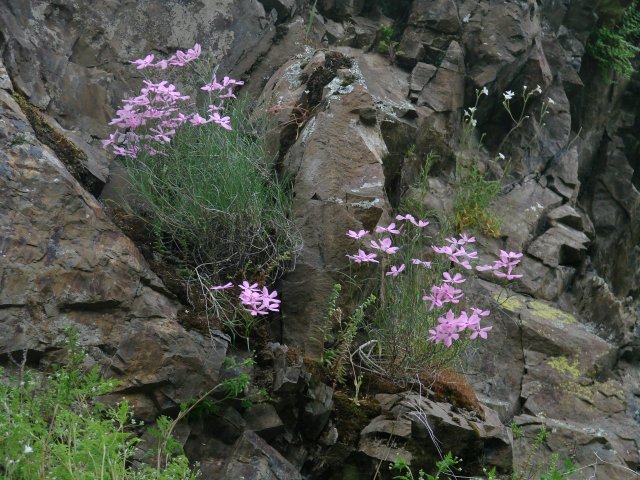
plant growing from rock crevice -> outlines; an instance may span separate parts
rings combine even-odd
[[[587,52],[597,61],[599,69],[609,76],[612,71],[624,78],[630,78],[636,70],[632,62],[640,51],[638,44],[640,40],[640,3],[635,0],[625,8],[617,21],[610,22],[595,29],[590,36],[586,46]]]
[[[122,201],[126,211],[146,223],[153,234],[154,251],[179,271],[184,284],[199,283],[204,297],[204,315],[215,314],[217,326],[221,323],[233,333],[248,339],[257,318],[264,314],[237,308],[236,304],[222,301],[211,293],[220,282],[229,278],[238,282],[247,278],[256,279],[263,285],[274,280],[293,266],[301,245],[297,230],[290,218],[291,197],[287,180],[276,177],[275,166],[265,150],[266,124],[256,115],[250,114],[251,107],[246,100],[238,101],[233,90],[244,83],[226,76],[218,79],[216,66],[195,67],[201,59],[201,47],[197,44],[186,52],[179,51],[164,60],[150,55],[132,62],[141,72],[161,72],[162,76],[173,80],[145,80],[138,96],[126,98],[111,123],[117,129],[102,143],[117,155],[123,164],[132,194]],[[196,93],[187,96],[178,89],[179,82]],[[202,299],[189,296],[194,306],[202,304]],[[195,272],[194,278],[189,277],[188,271]]]
[[[491,205],[498,197],[502,189],[502,181],[508,169],[508,162],[500,175],[491,174],[489,167],[493,166],[496,170],[500,170],[499,164],[507,159],[500,151],[514,132],[522,127],[533,115],[528,110],[532,97],[541,94],[543,89],[538,85],[532,89],[525,85],[521,93],[522,101],[519,113],[513,109],[511,101],[517,94],[510,90],[503,93],[502,106],[511,122],[511,127],[499,143],[496,149],[499,153],[487,164],[480,163],[484,134],[476,138],[477,121],[476,116],[480,99],[490,93],[486,87],[476,91],[476,100],[474,106],[464,110],[461,140],[456,153],[456,161],[455,180],[456,192],[454,204],[454,213],[456,226],[459,231],[476,230],[488,236],[497,238],[500,234],[500,220],[491,210]],[[555,103],[552,98],[542,101],[539,112],[533,119],[538,125],[542,126],[550,106]]]

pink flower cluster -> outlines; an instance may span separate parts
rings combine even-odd
[[[466,311],[462,311],[457,318],[453,311],[449,310],[444,317],[439,317],[437,327],[428,331],[432,336],[428,338],[435,343],[441,343],[448,347],[450,347],[454,341],[460,339],[460,333],[466,330],[471,331],[469,339],[476,339],[478,336],[485,339],[487,338],[487,334],[492,328],[492,326],[484,327],[480,326],[481,317],[487,317],[491,312],[472,308],[472,312],[469,316]]]
[[[439,286],[435,285],[431,287],[431,295],[426,294],[423,296],[423,300],[432,302],[429,310],[433,310],[436,307],[441,307],[448,303],[452,303],[457,304],[464,295],[462,290],[455,287],[454,285],[464,283],[466,280],[462,278],[461,274],[457,273],[452,276],[449,272],[444,272],[443,275],[444,280],[443,284]]]
[[[434,245],[432,248],[435,253],[444,254],[454,263],[466,269],[470,269],[472,268],[468,260],[473,260],[478,259],[477,252],[466,252],[464,245],[476,242],[475,237],[469,237],[463,232],[458,239],[452,237],[445,240],[449,243],[449,245],[440,247]]]
[[[118,109],[115,116],[108,125],[116,125],[116,131],[102,142],[104,148],[111,146],[114,154],[136,158],[141,151],[154,156],[160,152],[158,148],[162,145],[170,143],[178,127],[187,124],[195,126],[213,123],[231,131],[230,117],[222,116],[219,112],[223,107],[225,98],[235,98],[232,87],[243,85],[244,82],[225,77],[219,84],[214,76],[213,81],[200,88],[217,96],[218,102],[208,105],[206,118],[196,112],[184,113],[181,108],[190,97],[179,92],[176,86],[165,81],[154,83],[145,79],[139,96],[124,99],[122,108]],[[201,46],[197,44],[186,52],[178,51],[168,59],[153,63],[154,55],[148,55],[144,58],[132,61],[138,69],[151,68],[165,69],[171,66],[181,67],[197,59],[201,53]]]
[[[494,265],[481,265],[476,267],[476,270],[481,271],[493,271],[495,276],[501,278],[505,278],[509,280],[517,279],[522,277],[522,274],[513,274],[512,271],[519,263],[523,255],[522,253],[508,252],[500,249],[500,260],[494,261]]]
[[[487,317],[491,312],[471,307],[471,315],[464,310],[457,316],[450,308],[444,317],[438,317],[438,323],[434,328],[429,330],[430,335],[429,340],[450,347],[454,341],[459,339],[462,331],[469,330],[469,339],[486,338],[492,326],[484,327],[480,325],[481,317]],[[466,281],[461,273],[445,271],[442,284],[432,286],[429,292],[424,292],[423,301],[430,303],[429,310],[445,307],[447,304],[458,305],[464,296],[464,291],[458,287]],[[446,238],[447,246],[431,246],[434,253],[446,256],[453,265],[472,271],[471,261],[478,260],[478,253],[470,248],[470,244],[476,243],[476,238],[463,233],[456,237]],[[492,270],[496,276],[511,280],[523,276],[511,273],[522,257],[521,253],[500,251],[500,259],[492,265],[477,266],[477,270]],[[370,248],[391,256],[398,252],[399,247],[392,245],[391,236],[369,242]],[[378,254],[359,249],[357,255],[346,255],[354,263],[379,263]],[[394,222],[389,225],[376,227],[375,233],[382,234],[400,235],[403,226],[397,227]],[[408,222],[419,228],[425,228],[430,222],[415,219],[411,214],[396,216],[396,220]],[[396,277],[406,269],[404,263],[398,266],[392,265],[389,271],[385,273],[385,277]],[[356,240],[362,239],[371,232],[364,230],[354,231],[349,229],[347,236]],[[431,268],[432,262],[415,258],[411,259],[413,265]]]
[[[239,298],[246,311],[253,316],[264,316],[272,312],[278,312],[281,302],[277,297],[277,290],[271,292],[265,287],[260,288],[257,283],[250,284],[248,281],[244,281],[237,287],[241,290]],[[217,291],[229,289],[234,287],[233,283],[229,282],[228,284],[209,287],[212,290]]]
[[[134,64],[138,70],[148,68],[156,68],[164,70],[168,68],[168,66],[176,66],[181,67],[192,61],[198,59],[201,53],[201,44],[196,43],[192,49],[188,49],[186,53],[179,50],[173,55],[167,59],[160,60],[153,64],[154,54],[147,55],[144,59],[141,59],[128,62]]]
[[[438,317],[438,323],[435,328],[429,330],[431,341],[450,347],[454,341],[460,339],[460,333],[466,330],[472,331],[468,338],[472,340],[478,338],[487,339],[487,334],[493,327],[482,327],[480,323],[481,317],[486,317],[491,313],[487,310],[485,311],[472,307],[470,316],[464,309],[457,317],[451,308],[443,317]],[[429,310],[449,304],[458,304],[464,295],[463,291],[455,286],[466,281],[460,273],[443,272],[443,284],[432,286],[430,294],[425,293],[422,299],[431,303]],[[469,245],[476,242],[475,237],[470,237],[463,232],[458,238],[452,237],[446,239],[448,245],[439,247],[434,245],[432,249],[436,253],[444,255],[454,264],[468,270],[472,269],[470,261],[478,258],[477,252],[468,250]]]
[[[376,240],[370,240],[368,245],[371,249],[391,256],[398,252],[399,247],[393,246],[391,237],[386,237]],[[357,255],[345,255],[352,261],[356,263],[379,263],[378,257],[378,253],[369,253],[359,248]],[[403,226],[396,226],[396,223],[391,223],[386,226],[377,226],[374,231],[379,234],[387,233],[393,235],[398,235],[402,233]],[[421,220],[417,221],[410,213],[406,215],[396,215],[396,221],[408,221],[418,228],[425,228],[430,222]],[[384,274],[388,276],[396,277],[406,269],[405,264],[391,266],[389,271]],[[345,234],[353,239],[358,240],[364,237],[371,232],[362,229],[358,231],[350,230]],[[431,263],[417,259],[412,259],[413,265],[421,265],[430,268]]]

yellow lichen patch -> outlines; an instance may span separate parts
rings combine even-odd
[[[524,308],[524,303],[520,297],[514,296],[505,298],[504,295],[494,295],[495,300],[499,306],[505,309],[513,312],[517,312],[523,308]]]
[[[625,395],[624,391],[619,383],[611,380],[607,380],[609,381],[603,383],[595,382],[595,388],[604,395],[608,397],[614,396],[623,402],[625,399]]]
[[[527,303],[528,308],[537,316],[546,319],[556,321],[562,324],[571,324],[576,322],[576,318],[571,314],[550,306],[540,301],[532,300]]]
[[[574,379],[579,378],[581,374],[578,361],[576,360],[570,363],[568,359],[563,356],[558,357],[554,357],[547,360],[547,364],[559,372],[570,376]]]
[[[594,392],[592,386],[586,386],[582,385],[575,381],[567,381],[560,384],[560,386],[564,391],[591,404],[593,402]]]

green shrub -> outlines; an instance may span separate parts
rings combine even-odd
[[[608,74],[612,71],[626,78],[630,78],[635,71],[632,61],[640,51],[638,44],[640,40],[640,7],[638,0],[634,0],[629,6],[625,8],[619,20],[612,25],[603,25],[594,30],[587,44],[587,51],[598,63],[599,67]]]
[[[478,230],[487,236],[496,237],[500,235],[500,222],[490,209],[491,204],[498,196],[501,191],[501,180],[492,180],[484,173],[480,171],[477,162],[465,165],[460,161],[457,172],[456,193],[454,204],[455,223],[459,232]]]
[[[456,457],[449,451],[440,461],[436,462],[436,470],[434,475],[428,474],[421,470],[418,473],[417,477],[414,475],[407,461],[400,457],[396,458],[389,468],[392,471],[396,470],[399,474],[393,477],[393,480],[441,480],[443,476],[457,478],[453,470],[457,470],[456,465],[462,461]]]
[[[116,385],[114,381],[101,378],[96,368],[86,373],[82,367],[84,354],[77,344],[76,335],[69,332],[67,366],[57,368],[48,376],[25,369],[23,364],[17,377],[11,377],[2,372],[3,380],[0,385],[0,477],[7,480],[59,479],[67,480],[193,480],[199,477],[197,471],[190,469],[188,460],[180,453],[169,457],[161,468],[144,467],[136,472],[130,468],[130,460],[140,439],[133,433],[134,423],[130,407],[125,400],[109,409],[93,401],[96,396],[111,392]]]
[[[379,53],[385,55],[392,55],[399,43],[393,40],[393,38],[395,31],[392,26],[383,26],[380,30],[379,35],[380,39],[377,48]]]
[[[276,178],[273,165],[265,150],[265,125],[251,118],[248,102],[235,101],[225,113],[231,116],[232,131],[228,131],[215,124],[179,128],[171,143],[162,147],[161,154],[151,155],[142,153],[135,159],[127,158],[123,160],[131,188],[138,200],[135,204],[130,203],[127,208],[148,223],[156,234],[158,242],[169,251],[178,251],[187,263],[193,265],[208,264],[212,284],[219,278],[253,278],[273,276],[286,269],[287,262],[297,254],[300,242],[292,222],[289,218],[290,198],[285,181]]]

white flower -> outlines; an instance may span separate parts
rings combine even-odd
[[[487,97],[489,93],[487,88],[488,87],[484,86],[481,91],[481,94],[487,95]]]
[[[469,110],[471,113],[475,112],[477,108],[475,107],[470,107]]]
[[[499,158],[503,160],[505,159],[505,155],[499,152],[498,154]]]
[[[471,122],[472,126],[475,127],[476,127],[477,124],[477,120],[476,119],[472,119]]]
[[[27,445],[25,445],[24,450],[24,454],[29,454],[33,452],[33,448],[31,446]]]
[[[464,16],[462,20],[464,24],[465,23],[468,23],[470,19],[471,15],[472,14],[468,14]]]
[[[548,98],[548,104],[554,104],[556,103],[552,98]]]
[[[507,101],[513,98],[515,94],[514,93],[513,91],[509,90],[505,92],[504,91],[503,95],[506,101]]]
[[[528,87],[526,86],[528,85],[524,85],[523,87],[523,91],[526,91]]]
[[[539,94],[543,93],[542,92],[542,90],[540,86],[541,85],[537,85],[535,89],[533,90]]]

